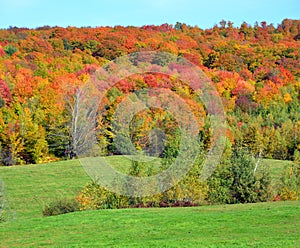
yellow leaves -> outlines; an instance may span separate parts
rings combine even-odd
[[[162,42],[162,43],[159,44],[159,50],[165,52],[171,53],[177,55],[178,55],[178,50],[176,45],[175,44]]]
[[[52,155],[44,157],[42,161],[39,162],[41,163],[47,163],[56,162],[60,160],[60,159],[54,156],[55,155]]]
[[[138,48],[146,48],[147,46],[144,42],[138,41],[135,43],[135,47]]]
[[[238,50],[236,51],[242,50],[246,50],[246,52],[249,48],[249,45],[247,44],[235,43],[233,46],[234,50]]]
[[[280,199],[284,201],[291,200],[299,200],[299,194],[300,192],[298,192],[298,193],[294,190],[289,189],[291,188],[285,187],[281,189],[282,192],[280,194]]]
[[[22,138],[20,137],[18,132],[14,131],[13,130],[10,134],[8,140],[9,138],[10,150],[12,159],[17,161],[21,164],[24,162],[18,158],[18,154],[22,152],[24,149]]]
[[[84,195],[87,193],[83,191],[82,193],[78,195],[76,199],[79,203],[80,205],[80,209],[81,211],[89,209],[89,207],[91,204],[91,197],[89,196]]]
[[[85,73],[84,73],[80,75],[79,74],[78,79],[84,83],[88,81],[90,79],[90,75]]]
[[[235,103],[237,98],[236,96],[232,96],[229,100],[227,98],[223,97],[222,100],[224,108],[224,111],[227,112],[234,110],[235,106]]]
[[[206,113],[202,104],[195,101],[191,99],[188,98],[184,100],[188,105],[188,106],[192,112],[193,116],[197,122],[198,126],[199,124],[198,128],[202,130],[204,126],[204,118],[206,117]],[[185,116],[187,116],[187,114],[182,115]]]
[[[284,102],[287,103],[288,103],[292,101],[292,98],[290,94],[288,93],[287,92],[284,96]]]
[[[22,164],[30,162],[41,163],[39,162],[44,162],[44,158],[48,155],[48,146],[47,142],[45,138],[46,134],[43,127],[37,123],[35,123],[36,119],[37,118],[33,119],[33,113],[31,109],[18,104],[13,111],[7,112],[5,118],[1,117],[5,113],[0,113],[0,138],[5,148],[10,152],[11,156],[11,160],[13,160],[15,164]],[[36,110],[34,114],[38,114],[39,110]]]
[[[33,159],[34,159],[36,163],[42,163],[48,154],[48,148],[47,143],[45,139],[45,131],[41,125],[40,125],[37,130],[36,135],[38,135],[40,136],[35,138],[36,141],[33,148],[34,148],[32,152]]]
[[[20,136],[19,138],[19,133],[14,131],[12,131],[9,137],[9,141],[11,142],[11,146],[12,152],[17,153],[22,151],[23,149],[22,140]]]
[[[256,91],[255,98],[258,103],[265,103],[266,108],[267,107],[269,102],[277,97],[280,93],[278,88],[275,84],[275,83],[270,80],[268,80],[264,83],[264,87]]]
[[[0,113],[0,135],[3,130],[5,125],[3,117],[3,114],[1,110]]]

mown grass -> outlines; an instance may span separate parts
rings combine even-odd
[[[12,210],[15,211],[17,218],[22,218],[41,217],[44,206],[55,199],[76,197],[78,193],[91,179],[86,173],[78,160],[72,160],[70,161],[62,161],[48,164],[30,165],[7,167],[0,167],[0,177],[4,182],[6,190],[6,197],[7,203]],[[132,161],[125,156],[113,156],[105,158],[108,163],[122,173],[127,173]],[[147,163],[150,166],[158,167],[159,165],[158,161],[154,159]]]
[[[5,167],[0,167],[0,178],[4,181],[6,189],[6,195],[10,208],[15,211],[17,218],[28,218],[41,216],[43,207],[50,202],[58,198],[75,197],[77,194],[91,179],[85,172],[78,160],[72,160],[70,161],[63,161],[47,164],[21,166]],[[277,184],[284,168],[291,163],[291,161],[269,160],[263,160],[263,163],[270,166],[273,184]],[[112,156],[106,158],[110,165],[123,173],[127,173],[132,161],[125,156]],[[155,159],[147,163],[150,166],[157,168],[159,167],[159,160]]]
[[[57,198],[74,197],[79,190],[90,180],[79,163],[80,162],[73,160],[75,161],[65,161],[42,165],[32,165],[8,167],[0,167],[0,178],[4,181],[6,190],[6,199],[8,202],[10,209],[15,212],[17,218],[28,218],[41,216],[43,207],[48,203]]]
[[[188,208],[146,209],[134,209],[106,210],[79,212],[64,215],[49,217],[32,218],[25,221],[21,219],[8,223],[0,224],[0,247],[40,247],[44,246],[59,247],[299,247],[300,241],[300,206],[299,202],[278,202],[274,203],[264,203],[239,205],[211,206]]]
[[[32,165],[9,167],[0,167],[0,178],[4,181],[6,188],[6,196],[11,209],[17,214],[14,220],[0,224],[0,247],[40,247],[44,246],[59,247],[300,247],[300,202],[284,202],[238,205],[210,206],[191,208],[145,209],[127,209],[78,212],[54,217],[42,217],[42,210],[46,204],[58,198],[74,197],[82,187],[91,180],[86,174],[78,160],[58,162],[44,165]],[[264,163],[270,165],[273,179],[277,181],[285,166],[292,162],[287,161],[265,160]],[[131,161],[121,156],[106,158],[110,164],[122,172],[128,171]],[[153,160],[150,165],[157,166],[157,161]]]
[[[264,159],[263,161],[262,159],[262,164],[267,166],[271,169],[270,170],[272,181],[273,186],[275,186],[279,184],[280,183],[280,179],[286,167],[292,165],[293,162],[292,161],[284,160],[286,161],[280,160],[268,159]]]

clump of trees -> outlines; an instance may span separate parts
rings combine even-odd
[[[129,195],[121,195],[113,192],[98,184],[96,179],[83,187],[75,199],[59,199],[48,204],[43,211],[43,216],[48,216],[62,214],[77,211],[104,209],[131,208],[172,207],[187,207],[211,204],[223,204],[252,203],[269,201],[274,200],[300,200],[300,170],[298,161],[285,169],[281,177],[280,182],[275,189],[271,184],[269,168],[261,164],[259,159],[256,159],[249,150],[239,146],[233,148],[227,139],[226,147],[221,160],[211,177],[204,181],[200,179],[203,162],[203,157],[202,155],[197,159],[195,164],[186,176],[167,190],[156,194],[151,194],[152,190],[151,185],[148,185],[150,195],[146,196],[137,197]],[[129,175],[137,177],[149,176],[154,175],[160,171],[166,169],[167,164],[172,163],[173,159],[164,157],[160,168],[155,168],[144,162],[138,162],[133,159],[128,172]],[[114,180],[115,187],[123,187],[127,189],[134,186],[130,180],[124,181],[120,181]]]
[[[221,162],[210,178],[205,181],[200,180],[202,165],[201,159],[197,161],[189,173],[179,182],[167,190],[158,194],[141,197],[125,196],[114,193],[101,186],[95,181],[85,186],[77,197],[81,210],[92,209],[122,208],[129,207],[164,207],[187,206],[194,206],[208,204],[224,204],[264,202],[273,199],[272,190],[270,186],[270,177],[268,169],[262,166],[257,164],[257,161],[248,150],[241,148],[231,148],[229,144]],[[147,176],[151,175],[151,170],[138,162],[133,161],[130,170],[130,175],[139,176]],[[130,182],[115,182],[119,183],[119,187],[131,187]]]
[[[34,29],[19,28],[13,27],[0,32],[0,164],[8,166],[22,164],[46,162],[74,157],[86,149],[86,143],[81,139],[83,130],[75,129],[75,125],[76,101],[84,104],[84,98],[79,93],[85,83],[95,75],[97,70],[108,62],[126,54],[148,50],[166,52],[186,58],[201,68],[214,84],[224,103],[228,124],[227,135],[233,145],[240,144],[257,157],[280,159],[292,159],[300,149],[299,82],[300,73],[299,68],[299,20],[284,19],[277,27],[263,22],[254,26],[244,23],[239,27],[234,27],[232,22],[223,21],[212,28],[204,30],[196,26],[190,26],[180,22],[175,25],[164,24],[159,26],[129,27],[68,28],[50,27]],[[112,130],[113,112],[124,97],[134,90],[153,87],[168,87],[190,104],[191,108],[200,110],[201,116],[205,116],[191,89],[183,85],[175,89],[176,82],[161,75],[150,74],[132,76],[123,80],[112,89],[105,98],[103,111],[95,111],[96,118],[92,115],[93,128],[97,130],[98,154],[106,155],[119,153],[112,141],[116,136],[116,130]],[[150,127],[143,123],[132,137],[137,147],[153,152],[146,138],[138,140],[139,135],[144,137]],[[172,55],[154,58],[153,64],[175,70]],[[140,119],[146,121],[145,115],[149,115],[148,124],[159,117],[159,112],[139,114]],[[167,124],[160,120],[167,131]],[[109,78],[114,82],[119,78]],[[98,89],[104,89],[101,84]]]
[[[207,200],[213,203],[250,203],[267,201],[271,199],[272,195],[271,183],[269,169],[266,167],[259,164],[259,160],[254,158],[251,152],[244,148],[233,148],[229,156],[225,153],[223,160],[213,174],[208,180],[209,191]]]

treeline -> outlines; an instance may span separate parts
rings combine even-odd
[[[299,155],[300,145],[300,94],[300,21],[286,19],[276,27],[265,22],[251,26],[245,23],[235,28],[232,23],[224,21],[210,29],[204,30],[196,26],[189,26],[183,23],[172,25],[133,27],[100,27],[66,28],[46,26],[34,29],[12,27],[8,29],[0,30],[0,143],[1,165],[37,163],[78,156],[85,145],[85,141],[75,137],[82,137],[72,126],[72,109],[78,101],[83,101],[81,89],[99,68],[115,58],[135,52],[148,51],[158,51],[167,52],[187,59],[199,66],[212,81],[223,100],[228,123],[227,136],[232,145],[248,149],[254,157],[285,159],[293,159]],[[184,99],[199,116],[199,133],[204,143],[204,149],[209,148],[210,138],[210,128],[205,110],[193,91],[180,84],[174,79],[154,74],[132,76],[111,88],[105,97],[104,108],[95,110],[96,120],[92,125],[97,132],[98,155],[119,154],[118,149],[114,145],[113,140],[121,129],[112,125],[114,113],[119,103],[133,90],[149,88],[153,85],[170,89]],[[154,109],[137,114],[130,138],[138,150],[145,150],[150,155],[158,155],[163,157],[177,145],[178,123],[167,113]],[[156,128],[163,129],[170,140],[166,145],[165,153],[157,154],[151,147],[151,140],[147,139],[151,130]],[[161,58],[152,62],[158,66],[171,68],[173,61],[169,58]]]

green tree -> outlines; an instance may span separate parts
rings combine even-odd
[[[279,189],[279,193],[280,199],[285,200],[299,200],[300,198],[300,163],[299,161],[295,161],[293,165],[288,167],[285,169],[281,178],[280,188]]]
[[[5,53],[9,55],[10,56],[11,56],[19,50],[14,46],[10,44],[4,47],[4,49]]]
[[[232,174],[230,170],[231,162],[232,150],[232,146],[229,140],[227,140],[225,148],[220,162],[210,178],[209,177],[208,182],[207,181],[209,187],[207,200],[211,203],[216,204],[223,204],[230,203],[230,187],[233,183],[233,179]]]
[[[263,167],[258,170],[254,159],[248,150],[240,148],[235,148],[232,155],[231,160],[230,172],[231,172],[233,181],[230,187],[231,203],[244,203],[266,201],[270,197],[269,193],[270,177],[268,171]]]

